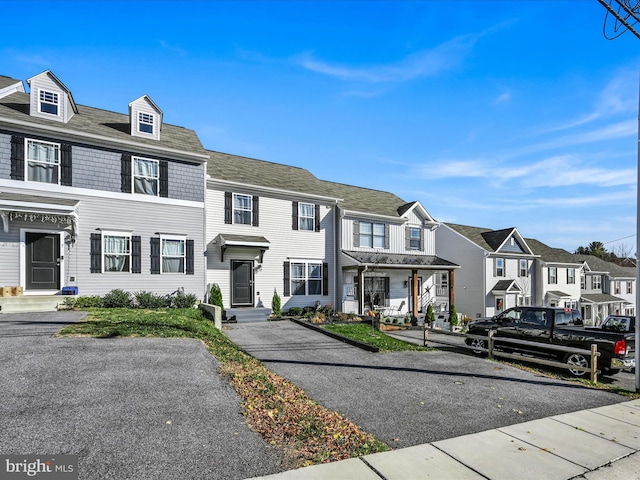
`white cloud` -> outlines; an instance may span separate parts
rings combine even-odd
[[[401,82],[427,76],[433,76],[456,67],[462,62],[478,39],[478,35],[465,35],[447,41],[432,49],[414,53],[392,64],[356,67],[327,62],[318,59],[311,53],[306,53],[298,56],[296,60],[304,68],[311,71],[349,81],[361,81],[374,83],[383,82]]]
[[[505,104],[510,102],[511,97],[511,93],[507,91],[508,92],[505,92],[499,96],[498,96],[494,102],[494,104]]]

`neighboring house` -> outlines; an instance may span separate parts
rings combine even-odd
[[[435,231],[439,225],[419,202],[408,203],[391,193],[330,182],[323,182],[328,193],[340,200],[337,206],[339,248],[340,252],[338,269],[341,273],[338,286],[341,297],[341,310],[348,313],[363,313],[370,309],[380,309],[389,314],[412,314],[416,316],[425,312],[428,305],[432,304],[436,312],[448,311],[453,299],[454,272],[458,265],[437,255]]]
[[[537,256],[516,228],[497,230],[445,223],[436,230],[436,241],[438,254],[460,265],[460,270],[456,273],[455,292],[455,305],[458,312],[474,318],[494,315],[505,309],[520,305],[531,305],[537,296],[534,264]]]
[[[283,312],[294,306],[336,305],[336,213],[335,206],[339,199],[327,193],[318,179],[305,169],[211,151],[208,165],[207,196],[207,280],[209,284],[217,283],[220,287],[225,308],[249,307],[270,309],[274,291],[281,297]]]
[[[635,315],[635,291],[636,269],[632,267],[623,267],[591,255],[576,254],[575,257],[584,263],[584,273],[581,279],[582,294],[580,308],[584,319],[587,324],[599,325],[609,314],[620,314]]]
[[[64,286],[77,287],[80,295],[103,295],[116,287],[133,293],[141,290],[167,295],[180,288],[201,298],[205,291],[204,243],[205,167],[208,157],[194,131],[163,123],[163,113],[146,94],[128,104],[128,115],[77,105],[69,89],[49,70],[29,79],[30,92],[26,93],[21,81],[0,76],[0,246],[0,286],[22,286],[25,294],[57,295]]]
[[[584,274],[584,262],[575,255],[563,249],[550,247],[534,239],[526,239],[527,243],[538,257],[535,262],[536,282],[534,304],[540,306],[575,308],[579,307],[582,294],[581,281]]]

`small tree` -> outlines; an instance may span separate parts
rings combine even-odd
[[[451,327],[457,326],[459,324],[459,320],[458,315],[456,311],[455,305],[452,304],[450,308],[450,312],[449,319]]]
[[[432,304],[428,304],[425,320],[428,325],[431,326],[435,323],[436,318],[433,309]]]
[[[214,305],[218,306],[223,312],[224,310],[221,290],[218,284],[214,283],[211,288],[210,294],[210,298],[209,302]]]
[[[277,293],[277,292],[274,288],[274,292],[271,304],[272,312],[273,316],[277,317],[281,317],[282,315],[281,303],[281,299]]]

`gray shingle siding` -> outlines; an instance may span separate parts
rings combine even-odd
[[[80,146],[73,146],[72,151],[73,165],[72,169],[73,175],[73,187],[114,192],[120,192],[120,165],[121,153]]]
[[[11,151],[11,136],[4,133],[0,133],[0,179],[10,179],[11,165],[10,157]]]

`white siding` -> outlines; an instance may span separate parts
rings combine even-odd
[[[320,232],[292,230],[292,200],[261,194],[254,192],[259,198],[259,226],[228,224],[224,224],[224,191],[211,188],[207,189],[207,283],[218,283],[221,289],[225,308],[230,307],[231,295],[231,281],[230,264],[231,260],[241,259],[254,261],[254,283],[255,305],[270,308],[274,290],[277,291],[282,300],[282,308],[285,312],[290,306],[313,306],[317,300],[323,305],[334,304],[335,267],[334,262],[334,214],[331,206],[319,204],[321,227]],[[308,296],[284,296],[283,266],[285,262],[293,259],[315,261],[328,264],[329,296],[318,295]],[[269,242],[269,247],[264,254],[263,264],[259,264],[259,250],[244,248],[227,248],[222,262],[220,246],[210,243],[220,234],[232,234],[265,237]],[[317,204],[315,200],[299,198],[295,201]],[[241,193],[248,194],[253,193],[244,188]]]

